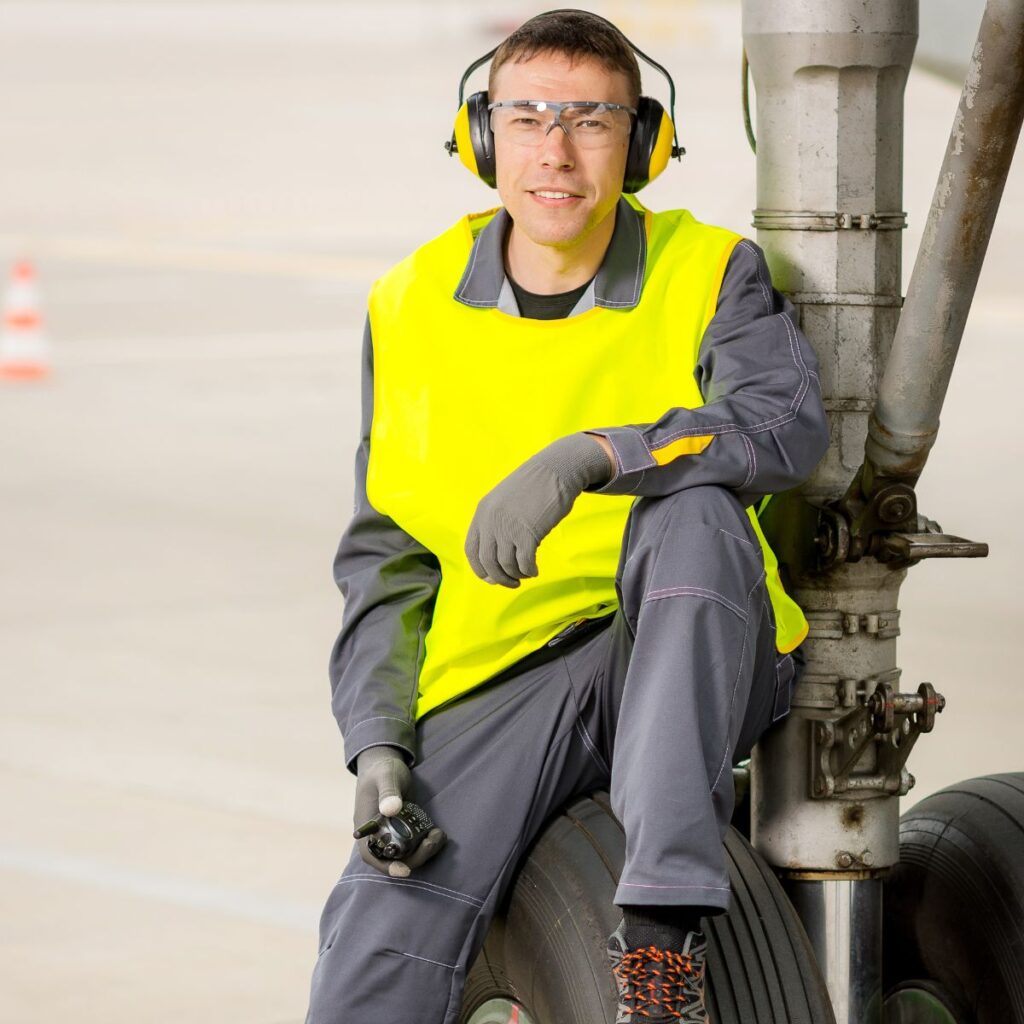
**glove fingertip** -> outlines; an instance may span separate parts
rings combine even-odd
[[[433,857],[446,845],[447,837],[443,831],[435,828],[428,835],[417,849],[407,860],[409,868],[418,868]]]
[[[361,858],[364,863],[382,873],[389,873],[389,862],[378,859],[370,852],[368,845],[368,840],[364,839],[358,842]]]
[[[379,805],[380,813],[387,817],[393,817],[399,813],[403,805],[402,797],[395,795],[383,797]]]

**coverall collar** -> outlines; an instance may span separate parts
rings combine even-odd
[[[616,219],[612,237],[596,276],[570,315],[576,315],[596,306],[617,309],[632,309],[639,301],[646,263],[647,247],[644,215],[633,207],[621,196],[615,211]],[[512,220],[505,209],[501,207],[475,240],[465,271],[454,294],[455,299],[472,307],[497,308],[510,315],[519,317],[520,313],[505,271],[503,256],[503,240]]]

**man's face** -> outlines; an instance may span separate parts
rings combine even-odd
[[[612,212],[621,194],[630,134],[625,125],[610,144],[600,150],[577,147],[560,127],[553,127],[536,148],[520,145],[495,133],[496,188],[516,227],[536,244],[568,248],[584,238]],[[517,99],[561,101],[601,101],[633,106],[625,74],[610,70],[594,58],[576,59],[573,65],[565,54],[544,52],[523,63],[506,63],[497,70],[490,102]],[[539,192],[569,192],[569,198],[548,198]]]

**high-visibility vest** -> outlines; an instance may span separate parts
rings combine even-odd
[[[372,288],[369,303],[374,369],[374,401],[367,480],[368,501],[438,557],[442,573],[419,674],[416,718],[475,687],[540,647],[575,620],[608,614],[618,606],[615,578],[625,525],[634,496],[582,493],[567,516],[541,542],[537,552],[538,575],[512,589],[485,582],[474,574],[463,549],[469,526],[480,499],[521,464],[556,439],[581,430],[657,421],[669,407],[701,407],[703,399],[694,377],[701,339],[714,314],[725,266],[740,235],[696,221],[688,211],[645,212],[648,256],[639,305],[627,310],[598,307],[564,319],[544,320],[516,317],[494,308],[472,308],[453,298],[476,237],[496,211],[467,216],[388,271]],[[808,631],[804,615],[782,588],[776,561],[751,509],[747,509],[764,553],[768,589],[776,620],[779,651],[796,648]],[[688,439],[652,452],[659,463],[693,457],[706,443]]]

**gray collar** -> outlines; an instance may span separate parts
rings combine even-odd
[[[595,306],[616,309],[632,309],[639,301],[646,263],[647,244],[643,213],[635,209],[621,196],[615,212],[616,219],[613,234],[603,261],[593,282],[570,315],[575,315]],[[455,299],[469,306],[484,308],[498,308],[512,315],[519,315],[511,287],[507,282],[503,258],[504,237],[511,220],[506,210],[502,207],[476,238],[464,273],[454,294]]]

